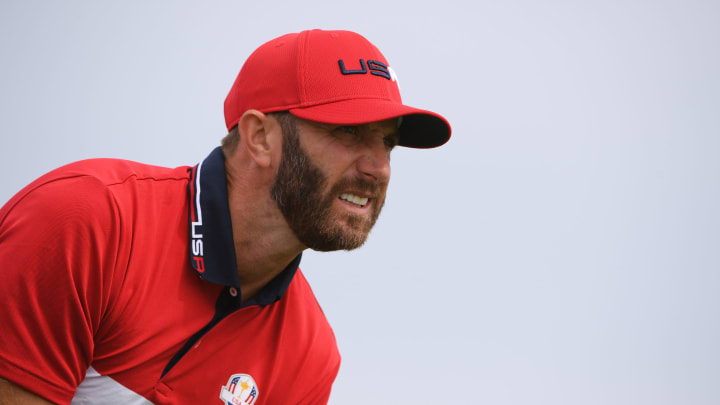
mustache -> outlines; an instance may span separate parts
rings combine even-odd
[[[340,194],[342,192],[347,192],[347,191],[355,193],[368,194],[376,198],[380,196],[381,185],[379,182],[358,177],[354,177],[350,178],[344,178],[337,182],[332,189],[332,195]]]

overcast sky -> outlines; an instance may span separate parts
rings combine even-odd
[[[285,33],[314,28],[355,30],[377,44],[397,74],[405,103],[441,113],[453,124],[453,139],[436,151],[399,149],[393,152],[393,175],[385,209],[367,244],[357,252],[322,254],[309,251],[301,264],[336,334],[343,359],[330,404],[719,404],[720,396],[720,3],[716,1],[423,1],[351,2],[329,1],[265,2],[229,1],[60,1],[2,0],[0,14],[0,205],[39,175],[71,161],[97,157],[114,157],[173,167],[198,163],[215,147],[225,132],[222,103],[244,60],[260,44]]]

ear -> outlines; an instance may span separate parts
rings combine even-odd
[[[240,142],[258,166],[263,167],[269,167],[272,163],[273,148],[276,147],[272,130],[272,122],[265,114],[257,110],[252,109],[245,112],[240,119],[238,123],[238,129],[240,136]]]

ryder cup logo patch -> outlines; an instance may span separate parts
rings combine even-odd
[[[229,379],[226,385],[221,388],[220,399],[227,405],[251,405],[256,401],[258,394],[257,386],[253,378],[247,374],[234,374]]]

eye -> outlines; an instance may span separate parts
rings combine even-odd
[[[336,130],[341,131],[341,132],[353,135],[357,135],[358,133],[358,127],[356,126],[341,126],[336,128]]]
[[[388,135],[383,138],[383,141],[385,145],[388,150],[392,150],[395,146],[397,146],[399,142],[399,137],[395,134],[391,134],[393,135]]]
[[[361,132],[359,126],[347,125],[345,126],[339,126],[335,127],[332,131],[333,136],[339,141],[347,145],[355,145],[362,141],[362,137]]]

